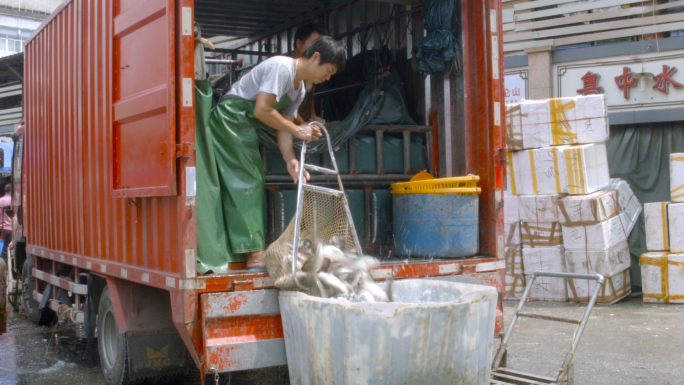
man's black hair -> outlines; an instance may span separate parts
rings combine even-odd
[[[296,43],[298,39],[303,42],[307,40],[312,34],[317,33],[321,36],[325,34],[323,30],[319,25],[314,23],[311,23],[298,27],[294,34],[293,49],[296,49]]]
[[[319,64],[331,63],[337,65],[337,74],[343,71],[346,65],[346,50],[342,44],[338,41],[329,36],[322,36],[312,42],[302,55],[305,58],[311,58],[315,52],[319,52],[320,56],[320,60]]]

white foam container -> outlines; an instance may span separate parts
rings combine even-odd
[[[352,303],[344,300],[319,298],[296,292],[280,292],[280,303],[289,372],[291,383],[301,385],[334,384],[338,385],[387,384],[489,384],[497,295],[495,287],[427,279],[395,280],[391,292],[393,303]]]

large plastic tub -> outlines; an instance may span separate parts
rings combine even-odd
[[[425,279],[394,281],[391,289],[392,303],[351,303],[344,300],[319,298],[296,292],[280,292],[280,308],[285,338],[287,358],[291,383],[300,385],[427,384],[489,384],[497,295],[494,287]]]
[[[393,221],[395,241],[395,254],[411,257],[464,257],[476,255],[479,250],[479,195],[469,195],[447,194],[442,195],[422,194],[393,195]]]

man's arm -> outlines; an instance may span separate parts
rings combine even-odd
[[[288,172],[293,179],[294,183],[298,183],[299,171],[299,162],[295,154],[293,147],[293,135],[287,132],[278,130],[277,133],[277,138],[278,146],[280,150],[287,167]],[[304,182],[306,183],[309,179],[309,174],[305,169],[304,174]],[[294,118],[284,117],[289,120]]]
[[[275,129],[295,136],[299,139],[309,142],[317,139],[321,137],[321,132],[319,128],[315,126],[303,125],[298,125],[294,124],[293,119],[288,119],[277,111],[274,107],[277,103],[276,96],[270,93],[260,92],[255,103],[254,116],[265,124]]]

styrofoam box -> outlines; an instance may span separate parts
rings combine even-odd
[[[641,204],[633,192],[629,184],[625,180],[617,178],[610,179],[610,188],[617,190],[617,195],[620,206],[623,212],[627,214],[629,218],[628,235],[633,230],[639,220],[639,216],[642,210],[642,206]]]
[[[575,250],[581,250],[602,251],[617,245],[622,242],[626,241],[628,237],[626,228],[627,218],[626,214],[622,213],[610,219],[596,224],[577,226],[563,226],[563,244],[566,249]]]
[[[668,253],[662,252],[651,252],[640,255],[640,263],[642,284],[643,302],[664,303],[668,303],[668,283],[667,279],[668,261]]]
[[[506,247],[513,246],[521,246],[522,244],[521,230],[521,226],[519,221],[515,222],[509,223],[504,223],[504,234],[505,238],[504,241]]]
[[[605,188],[610,185],[610,180],[606,148],[605,143],[599,143],[565,147],[563,149],[564,159],[563,163],[567,170],[563,175],[566,188],[563,190],[572,195],[585,195]]]
[[[618,202],[616,190],[602,190],[586,195],[575,195],[567,196],[559,200],[557,204],[558,218],[562,225],[567,226],[596,223],[606,220],[618,215],[621,210]]]
[[[520,220],[530,222],[558,222],[558,214],[556,209],[557,201],[565,195],[554,194],[552,195],[523,195],[519,196],[519,203],[518,208]]]
[[[516,222],[520,220],[519,211],[519,196],[504,196],[504,223],[509,223]]]
[[[668,293],[669,303],[684,303],[684,254],[668,254]]]
[[[509,149],[517,150],[521,150],[525,148],[534,148],[550,146],[550,112],[548,100],[529,100],[519,103],[511,103],[506,105],[507,133],[507,145]],[[536,135],[526,135],[527,143],[525,143],[524,132],[536,132]]]
[[[624,241],[608,249],[601,251],[569,250],[565,250],[565,260],[568,271],[573,273],[590,274],[600,274],[607,277],[613,275],[630,267],[631,265],[631,259],[628,242]]]
[[[652,202],[644,204],[645,223],[646,243],[647,250],[652,251],[666,251],[670,250],[670,246],[668,226],[668,207],[671,202]]]
[[[564,250],[562,246],[554,247],[523,248],[523,266],[526,282],[531,278],[531,273],[538,271],[553,272],[566,272]],[[568,296],[566,279],[561,278],[541,277],[537,277],[531,289],[529,296],[531,299],[549,301],[568,301]]]
[[[506,247],[505,252],[506,274],[505,278],[506,288],[506,296],[509,298],[521,298],[523,292],[525,287],[525,281],[522,258],[522,246],[514,246],[512,247]]]
[[[507,133],[509,148],[520,149],[528,149],[546,147],[554,145],[579,144],[605,142],[609,136],[606,101],[603,95],[584,96],[557,98],[542,100],[532,100],[507,105]]]
[[[528,247],[532,248],[537,247],[543,247],[558,246],[563,244],[563,241],[561,225],[557,222],[521,222],[521,235],[523,247]]]
[[[684,153],[671,153],[670,156],[670,181],[671,201],[676,202],[684,202]]]
[[[605,276],[604,284],[600,289],[596,302],[599,304],[612,304],[617,302],[624,298],[631,293],[631,282],[629,269],[628,268],[609,276]],[[593,280],[579,280],[567,279],[569,302],[582,303],[588,303],[595,289],[597,282]]]
[[[675,253],[684,252],[684,203],[672,203],[668,205],[668,227],[670,247],[670,252]]]
[[[512,166],[515,186],[514,190],[516,195],[527,195],[558,194],[567,192],[567,182],[565,160],[563,152],[564,146],[556,146],[515,152],[512,156]]]

